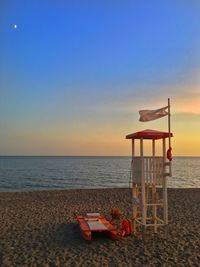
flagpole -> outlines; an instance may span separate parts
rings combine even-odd
[[[171,120],[170,105],[170,98],[168,98],[168,125],[169,139],[169,150],[171,147]],[[170,160],[169,167],[169,173],[171,177],[172,175],[171,162]]]
[[[168,125],[169,139],[169,148],[171,148],[171,127],[170,116],[171,118],[170,109],[170,98],[168,98]]]

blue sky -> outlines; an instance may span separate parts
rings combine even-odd
[[[200,129],[197,125],[200,118],[200,93],[199,88],[200,80],[199,76],[200,64],[200,3],[194,0],[188,1],[108,1],[25,1],[8,1],[2,0],[0,4],[0,56],[1,60],[0,69],[0,120],[2,144],[0,150],[0,154],[85,155],[127,155],[129,151],[127,141],[124,140],[124,134],[143,128],[158,128],[166,130],[166,124],[165,120],[146,125],[138,123],[138,109],[147,108],[158,108],[166,105],[168,96],[172,101],[172,105],[174,129],[179,138],[174,141],[176,155],[197,155],[200,144],[197,137]],[[183,144],[190,138],[195,140],[193,146],[183,149]],[[181,130],[195,120],[191,133]],[[192,137],[195,133],[196,139]]]

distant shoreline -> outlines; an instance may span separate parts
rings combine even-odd
[[[119,158],[131,158],[131,155],[122,156],[118,155],[119,156],[113,155],[115,156],[110,155],[106,156],[108,155],[99,155],[101,156],[97,155],[0,155],[0,157],[64,157],[75,158],[86,157],[90,158],[94,157],[99,158],[104,158],[108,157],[109,158],[113,157],[114,159],[114,157]],[[185,156],[174,155],[173,158],[199,158],[200,156],[200,155],[198,156],[187,156],[183,155]],[[149,156],[151,155],[146,155]]]

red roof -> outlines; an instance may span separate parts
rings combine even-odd
[[[147,139],[159,139],[168,138],[170,135],[168,132],[164,132],[153,130],[143,130],[145,131],[141,131],[127,135],[126,138],[127,139],[142,139],[140,138]],[[173,136],[173,135],[171,132],[171,136],[172,138]]]

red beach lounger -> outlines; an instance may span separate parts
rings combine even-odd
[[[114,226],[102,216],[101,217],[99,213],[89,213],[85,216],[77,216],[77,220],[79,224],[83,238],[90,241],[92,237],[92,232],[108,232],[111,239],[118,240],[117,233],[117,228]]]

